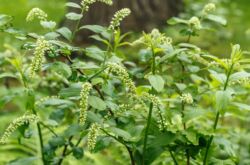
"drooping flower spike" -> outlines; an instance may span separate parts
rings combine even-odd
[[[46,21],[48,15],[42,10],[38,8],[34,8],[32,9],[31,9],[26,18],[27,23],[28,22],[32,21],[36,18],[37,18],[41,21]]]
[[[96,141],[100,127],[97,123],[93,123],[95,124],[92,124],[89,131],[88,136],[87,144],[89,151],[93,151],[95,147],[96,143]]]
[[[25,124],[26,123],[35,123],[39,121],[39,120],[38,116],[32,114],[30,115],[25,115],[20,117],[16,119],[9,125],[0,139],[0,144],[5,144],[8,139],[15,130],[19,127]]]
[[[129,90],[132,94],[135,94],[136,92],[136,88],[134,83],[129,76],[129,75],[125,68],[122,66],[115,63],[110,63],[106,65],[108,66],[107,67],[108,71],[118,76],[118,77]]]
[[[113,1],[111,0],[82,0],[81,4],[82,6],[83,11],[86,12],[89,10],[90,5],[91,5],[96,2],[100,2],[104,3],[108,5],[112,5],[113,3]]]
[[[82,85],[82,89],[80,93],[80,99],[81,97],[80,104],[80,110],[79,123],[82,125],[84,125],[87,117],[88,101],[89,93],[92,88],[92,85],[89,83],[85,83]]]
[[[131,10],[127,8],[124,8],[120,10],[115,13],[110,23],[109,28],[110,30],[114,30],[119,27],[121,22],[123,19],[131,14]]]

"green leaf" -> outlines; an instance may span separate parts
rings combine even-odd
[[[84,154],[84,152],[83,148],[77,147],[75,147],[72,149],[73,155],[76,159],[80,159],[83,158]]]
[[[72,12],[68,13],[67,12],[66,17],[67,19],[72,20],[74,21],[79,20],[83,17],[82,14],[79,14]]]
[[[132,138],[132,137],[129,132],[126,131],[119,128],[113,127],[108,129],[116,135],[121,137],[125,139],[129,139]]]
[[[81,84],[72,84],[67,88],[60,89],[62,90],[59,92],[59,96],[64,97],[62,98],[75,97],[79,97],[80,95],[81,88]]]
[[[89,105],[98,110],[105,110],[106,108],[106,104],[103,100],[98,97],[94,96],[90,96],[88,101]]]
[[[56,22],[52,21],[41,21],[40,23],[43,28],[48,29],[54,29],[56,26]]]
[[[13,19],[14,18],[8,15],[0,14],[0,27],[10,23]]]
[[[99,61],[103,61],[104,60],[105,52],[100,49],[101,48],[95,47],[89,47],[84,51],[86,51],[86,55],[89,57],[90,57]]]
[[[225,111],[231,99],[231,92],[230,92],[227,90],[223,91],[217,91],[215,96],[216,102],[216,110],[219,111]]]
[[[72,33],[67,27],[63,27],[57,30],[58,34],[59,33],[65,38],[70,41],[72,37]]]
[[[241,110],[243,110],[250,111],[250,105],[245,104],[243,103],[233,102],[232,105],[233,105],[240,109]]]
[[[241,72],[237,72],[231,75],[230,77],[230,81],[236,81],[241,79],[250,77],[250,73],[243,71],[239,71]]]
[[[165,83],[163,78],[159,75],[151,75],[147,77],[149,78],[148,79],[153,88],[158,92],[160,92],[164,89],[164,85]]]
[[[208,14],[206,18],[212,21],[219,23],[224,26],[227,25],[227,20],[219,16],[214,15],[210,14],[209,15]]]
[[[46,34],[45,35],[44,37],[48,40],[54,40],[60,36],[61,35],[55,32],[50,32]]]
[[[76,3],[72,2],[69,2],[65,4],[65,6],[74,8],[78,8],[81,9],[81,6]]]
[[[49,141],[50,146],[55,147],[60,147],[64,145],[66,141],[65,140],[62,136],[57,136],[59,137],[54,137],[50,140]]]
[[[66,64],[62,62],[53,62],[55,63],[46,64],[44,67],[44,69],[48,70],[46,69],[48,69],[57,73],[60,75],[61,75],[67,78],[71,76],[72,72],[70,67]]]
[[[17,76],[12,73],[1,73],[0,75],[0,79],[3,78],[17,78]]]
[[[83,25],[85,26],[82,26],[78,29],[82,30],[80,29],[87,29],[95,33],[101,33],[107,30],[105,27],[98,25]]]
[[[174,17],[170,19],[166,22],[170,25],[183,24],[188,24],[188,22],[189,21],[185,20],[175,17]]]
[[[171,143],[176,139],[176,135],[174,133],[170,132],[164,132],[162,133],[161,133],[153,138],[152,141],[151,140],[148,146],[150,147],[159,146],[166,146]]]
[[[21,158],[13,160],[8,163],[8,165],[35,165],[39,162],[39,158],[37,157],[28,157],[26,158]]]
[[[67,138],[73,136],[80,135],[83,130],[80,126],[76,124],[73,124],[71,125],[65,130],[63,134],[65,138]]]
[[[65,105],[70,106],[74,105],[74,103],[68,100],[59,99],[55,98],[51,98],[43,102],[43,105],[48,106],[56,106]]]

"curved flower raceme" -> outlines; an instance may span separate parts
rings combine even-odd
[[[48,15],[42,10],[38,8],[34,8],[32,9],[31,9],[26,18],[27,23],[28,22],[32,21],[36,18],[37,18],[41,21],[46,21]]]
[[[121,22],[123,19],[131,14],[131,10],[127,8],[124,8],[120,10],[115,13],[110,23],[109,28],[109,29],[114,30],[118,27],[119,27]]]
[[[25,115],[16,119],[9,125],[0,139],[0,144],[5,144],[8,139],[15,130],[19,127],[25,124],[25,123],[29,123],[38,122],[39,120],[38,116],[31,114],[33,115]]]
[[[79,123],[82,125],[84,125],[87,117],[88,101],[89,93],[92,88],[92,85],[89,83],[85,83],[82,85],[82,89],[80,93],[80,99],[81,97],[80,104],[80,110]]]
[[[35,73],[36,72],[40,70],[42,65],[43,59],[46,51],[50,49],[50,44],[42,37],[38,39],[37,38],[36,47],[34,53],[34,57],[32,61],[31,67],[30,76],[33,77]]]
[[[129,90],[131,93],[135,94],[136,92],[136,88],[134,83],[129,76],[129,75],[125,68],[124,67],[119,65],[115,63],[108,63],[107,66],[108,71],[112,73],[117,75],[118,77]]]
[[[112,5],[113,3],[113,1],[111,0],[82,0],[81,4],[83,8],[82,7],[83,11],[87,12],[89,9],[90,5],[91,5],[96,2],[100,2],[104,3],[108,5]]]
[[[160,107],[162,104],[159,98],[154,95],[150,94],[145,92],[145,93],[142,94],[142,99],[150,102],[153,104],[153,109],[157,110],[157,116],[159,119],[158,123],[159,125],[160,130],[163,130],[165,128],[166,122],[164,115],[161,110]]]
[[[91,151],[93,151],[95,147],[96,143],[96,141],[100,127],[97,123],[95,123],[91,125],[88,135],[88,142],[87,140],[88,149]]]

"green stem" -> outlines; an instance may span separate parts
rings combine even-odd
[[[204,158],[203,161],[203,165],[206,165],[207,161],[207,159],[208,153],[214,137],[215,136],[211,135],[207,144],[207,145]],[[234,64],[233,63],[230,67],[228,72],[227,73],[227,78],[225,83],[224,86],[223,90],[225,91],[227,89],[229,81],[230,76],[233,69]],[[220,114],[219,110],[216,115],[216,118],[215,119],[213,128],[214,130],[215,131],[217,127],[220,115]]]
[[[37,127],[38,131],[39,139],[41,151],[42,160],[44,165],[46,164],[46,162],[43,151],[44,151],[43,137],[42,134],[41,128],[39,123],[37,123]]]
[[[72,42],[76,34],[76,33],[78,30],[81,20],[82,19],[79,19],[76,24],[75,28],[72,34],[71,41]],[[84,10],[82,9],[81,8],[81,13],[79,14],[83,15]]]
[[[107,135],[111,137],[117,141],[118,142],[125,146],[128,152],[130,157],[131,165],[135,165],[135,160],[132,152],[130,147],[128,146],[127,145],[125,141],[120,139],[121,138],[117,138],[117,137],[112,135],[106,131],[106,130],[101,128],[102,131]]]
[[[152,64],[151,68],[153,75],[155,74],[156,66],[155,62],[156,64],[155,59],[155,54],[153,45],[151,45],[151,49],[153,57],[152,60]]]
[[[146,154],[147,142],[149,130],[151,119],[152,117],[153,103],[151,103],[150,106],[148,114],[147,123],[144,137],[144,141],[143,152],[143,164],[145,164],[145,158]]]
[[[171,150],[169,150],[169,152],[173,160],[175,165],[178,165],[178,163],[176,159]]]

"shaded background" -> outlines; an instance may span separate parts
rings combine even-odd
[[[225,27],[215,27],[221,30],[218,32],[201,33],[199,37],[193,41],[202,47],[211,51],[212,53],[224,55],[230,51],[230,43],[237,43],[241,44],[244,50],[248,50],[248,43],[250,40],[250,13],[248,8],[250,5],[250,0],[211,0],[213,1],[205,0],[169,0],[165,1],[157,0],[153,1],[145,0],[116,0],[115,5],[111,7],[102,6],[100,11],[100,4],[95,5],[85,19],[85,23],[90,24],[108,24],[108,21],[115,11],[123,7],[128,7],[132,8],[133,12],[132,16],[129,17],[123,25],[123,29],[126,31],[130,30],[139,31],[148,31],[154,27],[165,29],[168,35],[173,37],[177,43],[181,38],[176,29],[176,27],[168,27],[166,21],[168,18],[177,14],[185,18],[188,18],[192,15],[200,11],[205,3],[214,2],[217,6],[217,10],[216,12],[228,19],[228,25]],[[27,13],[30,9],[37,6],[46,11],[51,19],[55,20],[58,24],[58,26],[65,25],[72,25],[72,23],[66,22],[64,20],[64,15],[68,10],[64,5],[67,0],[0,0],[0,13],[3,13],[11,15],[15,17],[14,26],[27,31],[42,32],[38,22],[26,23],[25,20]],[[15,42],[7,35],[0,33],[0,50],[4,51],[3,43],[19,44]],[[82,35],[78,38],[78,44],[82,44],[86,36]],[[70,0],[73,1],[81,1],[79,0]],[[99,12],[95,12],[97,8]],[[182,14],[187,13],[189,14]]]

